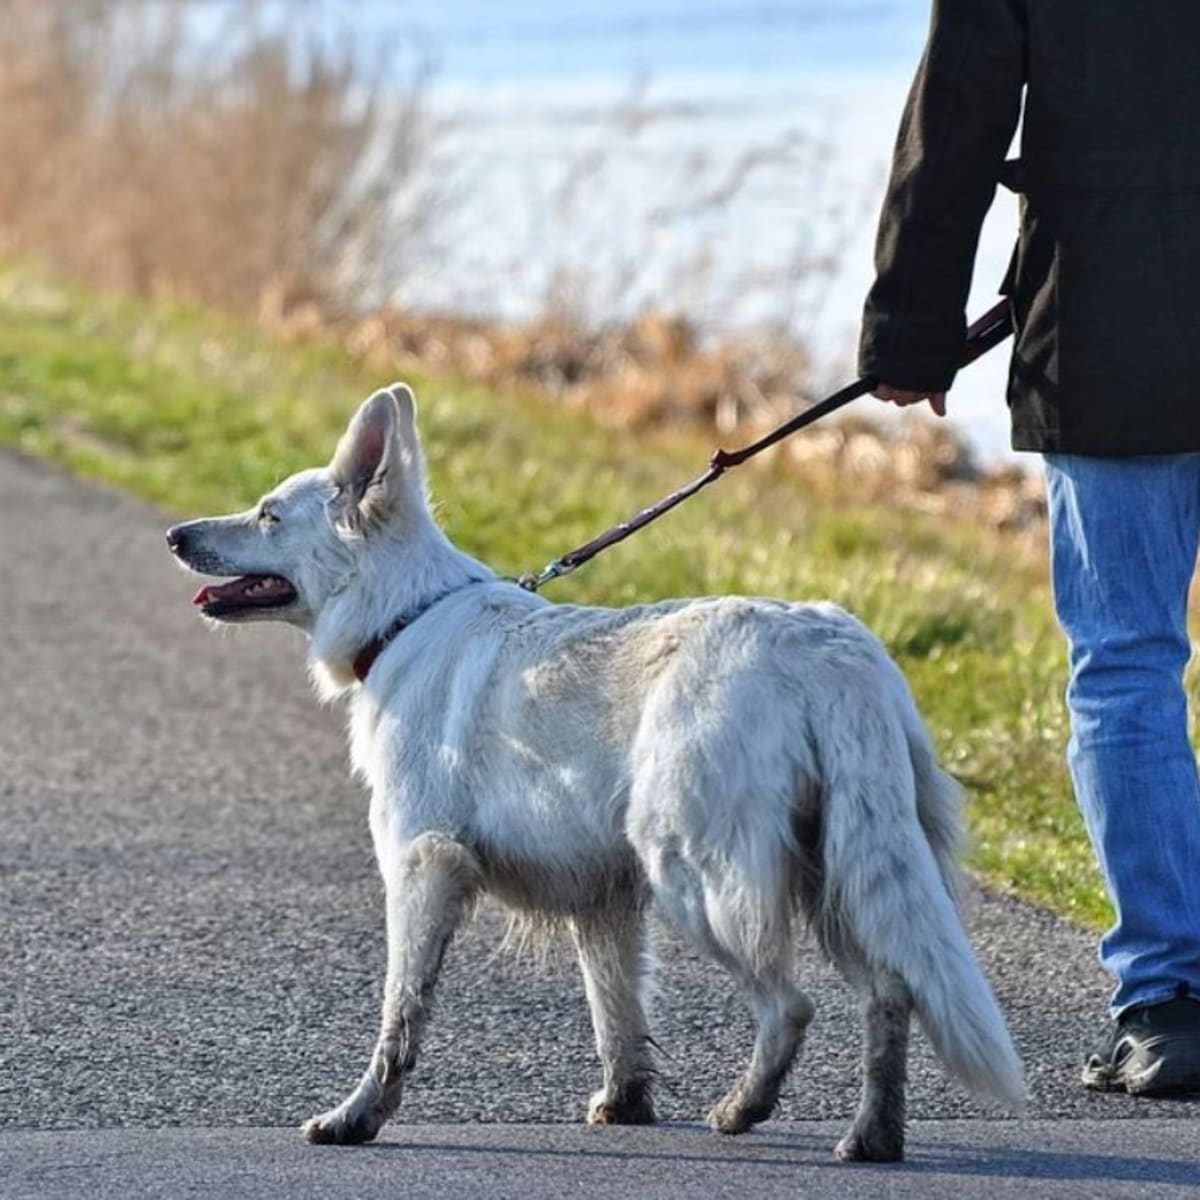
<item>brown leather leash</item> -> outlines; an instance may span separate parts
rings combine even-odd
[[[863,377],[810,407],[753,443],[735,451],[716,450],[705,473],[632,517],[550,563],[539,573],[522,575],[517,582],[527,590],[536,592],[546,583],[569,574],[604,551],[631,536],[718,479],[725,473],[802,429],[874,390],[880,381],[870,377]],[[968,328],[962,364],[965,367],[1008,338],[1013,332],[1010,304],[1004,299]]]

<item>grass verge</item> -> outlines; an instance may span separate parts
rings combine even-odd
[[[1043,555],[1038,548],[957,522],[879,507],[832,506],[770,468],[746,468],[550,592],[553,599],[618,605],[674,595],[726,592],[832,599],[855,612],[884,639],[911,681],[945,763],[969,787],[973,867],[988,879],[1090,926],[1102,925],[1110,915],[1063,767],[1065,655],[1053,620]],[[51,459],[79,473],[118,484],[182,513],[220,512],[243,506],[297,467],[325,461],[355,404],[381,382],[335,348],[286,346],[237,321],[190,309],[117,300],[59,285],[25,269],[0,264],[0,442]],[[600,429],[584,417],[515,395],[499,396],[476,385],[409,373],[422,403],[423,432],[443,522],[458,543],[506,573],[537,567],[677,485],[703,465],[706,445],[650,442]]]

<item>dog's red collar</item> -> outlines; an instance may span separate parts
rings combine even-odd
[[[390,643],[412,624],[443,600],[461,590],[463,587],[456,587],[442,594],[412,614],[398,618],[379,635],[364,645],[352,660],[352,670],[359,683],[364,683],[375,662]],[[485,581],[473,579],[472,583]]]
[[[360,650],[353,660],[352,667],[355,677],[360,683],[364,683],[376,660],[390,642],[402,632],[411,622],[406,618],[393,623],[382,635],[373,639]]]

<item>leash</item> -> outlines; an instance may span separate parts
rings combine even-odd
[[[550,563],[539,573],[524,574],[517,581],[526,591],[537,592],[545,583],[568,575],[601,553],[636,533],[717,480],[725,473],[802,429],[874,390],[880,381],[870,377],[863,377],[810,407],[751,444],[733,451],[716,449],[704,474],[630,518]],[[1010,305],[1006,298],[969,327],[961,366],[965,367],[1007,339],[1013,332]]]

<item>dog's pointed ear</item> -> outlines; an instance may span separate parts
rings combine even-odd
[[[331,505],[331,514],[339,529],[357,534],[382,525],[412,505],[425,507],[425,478],[423,458],[416,429],[416,401],[411,389],[401,383],[376,392],[361,405],[339,442],[328,470],[339,491]]]
[[[406,481],[419,502],[424,505],[427,498],[426,470],[424,456],[417,428],[417,402],[413,390],[402,381],[391,385],[387,390],[395,402],[397,417],[396,430]]]

